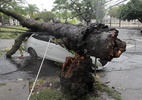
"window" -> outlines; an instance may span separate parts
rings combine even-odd
[[[33,37],[39,40],[46,41],[48,42],[50,37],[49,35],[45,34],[35,34],[31,37]]]

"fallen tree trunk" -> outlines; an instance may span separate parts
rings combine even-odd
[[[0,8],[0,12],[2,12],[7,15],[17,19],[21,24],[24,27],[26,27],[35,32],[39,31],[42,32],[47,32],[47,34],[55,36],[56,38],[60,38],[62,39],[65,46],[68,50],[73,50],[79,54],[82,55],[89,55],[94,56],[101,59],[105,60],[109,60],[109,61],[113,58],[118,57],[124,52],[126,47],[126,43],[117,38],[118,32],[116,29],[111,29],[106,26],[102,24],[92,24],[89,26],[80,26],[69,24],[61,23],[45,22],[47,23],[41,22],[39,22],[33,19],[26,19],[22,16],[12,11],[9,11],[2,8]],[[7,54],[7,56],[11,56],[12,53]]]
[[[13,55],[20,47],[20,46],[25,39],[25,38],[30,36],[32,34],[30,33],[27,32],[23,33],[16,38],[15,41],[14,45],[12,46],[11,50],[7,51],[6,55],[7,57],[11,57],[11,55]]]
[[[46,22],[48,23],[39,22],[33,19],[26,19],[20,15],[14,12],[6,10],[2,8],[0,8],[0,12],[2,12],[7,15],[15,18],[20,22],[23,27],[27,27],[30,31],[35,32],[43,32],[48,34],[46,35],[51,35],[61,39],[63,40],[63,43],[68,50],[73,50],[77,53],[79,54],[72,58],[73,57],[67,57],[65,62],[62,67],[62,70],[60,78],[61,82],[61,85],[63,92],[70,96],[70,100],[75,100],[80,99],[88,94],[92,92],[94,92],[94,82],[95,82],[94,78],[91,73],[92,71],[92,67],[93,65],[90,56],[94,56],[101,59],[105,60],[109,60],[109,61],[116,57],[118,57],[125,51],[126,47],[126,43],[117,38],[118,32],[116,29],[111,29],[107,26],[103,24],[92,24],[89,26],[83,26],[71,25],[73,24]],[[15,43],[10,51],[7,52],[6,56],[9,57],[19,48],[23,40],[31,35],[31,33],[23,33],[16,39]]]

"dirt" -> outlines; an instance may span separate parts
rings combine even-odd
[[[34,92],[38,92],[43,90],[46,89],[53,89],[60,90],[60,81],[58,76],[53,76],[55,77],[47,77],[49,78],[45,77],[47,78],[42,78],[38,79],[38,80],[34,89]],[[30,88],[32,88],[33,82],[30,83]]]

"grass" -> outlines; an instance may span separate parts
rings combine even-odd
[[[9,49],[10,48],[6,48],[2,50],[0,48],[0,58],[3,54],[3,53],[8,51]]]
[[[120,93],[119,93],[115,90],[111,88],[110,88],[105,84],[102,83],[98,81],[96,84],[96,86],[95,86],[97,89],[98,90],[101,92],[106,92],[108,95],[109,96],[115,99],[116,100],[122,100],[121,97]]]
[[[44,89],[46,90],[41,91],[38,93],[33,94],[30,99],[31,100],[65,100],[65,98],[63,98],[63,96],[61,92],[57,90],[53,90],[52,88],[52,90],[48,89]]]
[[[18,35],[22,32],[24,32],[28,29],[26,28],[21,27],[23,26],[2,26],[0,27],[0,31],[1,35],[0,33],[0,39],[13,39],[17,37],[17,35]]]
[[[7,84],[5,83],[0,83],[0,87],[5,86]]]
[[[2,54],[3,54],[1,50],[0,51],[0,56],[2,56]]]
[[[35,93],[34,91],[34,93],[31,97],[30,100],[68,100],[67,97],[64,96],[61,91],[60,91],[56,89],[45,89],[40,91],[39,91]],[[96,82],[95,84],[96,84],[95,86],[96,90],[102,93],[104,92],[107,93],[108,96],[116,100],[121,100],[121,96],[120,93],[119,93],[115,90],[111,88],[110,88],[106,85],[100,82]],[[97,95],[99,96],[94,95],[96,96],[88,96],[84,98],[80,99],[81,100],[101,100],[99,97],[101,96]]]

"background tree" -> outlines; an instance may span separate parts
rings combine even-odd
[[[66,19],[68,18],[73,19],[71,18],[72,16],[71,12],[64,12],[61,10],[59,11],[54,12],[56,13],[57,18],[62,19],[68,20]]]
[[[142,8],[141,10],[142,6],[142,0],[130,0],[127,4],[123,5],[120,10],[121,11],[120,15],[121,15],[123,20],[128,20],[128,21],[137,19],[138,20],[142,23]]]
[[[60,77],[62,90],[70,90],[63,92],[68,94],[75,100],[82,99],[82,97],[92,94],[95,90],[94,85],[94,78],[91,73],[92,71],[93,73],[92,67],[93,65],[90,56],[94,56],[101,59],[102,60],[111,60],[115,57],[118,57],[125,51],[126,47],[126,43],[117,38],[118,34],[118,30],[114,29],[111,29],[107,26],[103,24],[91,24],[90,26],[74,25],[66,23],[43,22],[39,22],[33,19],[27,18],[29,19],[27,19],[19,14],[11,11],[9,11],[0,7],[0,12],[1,12],[9,16],[11,16],[15,18],[20,22],[23,27],[27,27],[29,31],[40,32],[38,33],[42,32],[41,34],[46,32],[46,34],[55,36],[57,38],[61,39],[63,43],[68,50],[72,50],[78,54],[74,58],[70,57],[67,57],[66,61],[63,65],[62,70]],[[29,32],[25,32],[20,35],[16,38],[15,43],[12,47],[12,49],[6,53],[6,57],[11,57],[11,55],[15,53],[20,46],[22,42],[25,38],[30,36],[33,33]]]
[[[11,0],[0,0],[0,5],[1,5],[8,2],[13,1]]]
[[[101,59],[106,60],[110,60],[114,57],[118,57],[125,51],[126,43],[117,38],[118,32],[116,29],[111,29],[107,26],[103,24],[91,24],[90,26],[74,25],[66,23],[43,22],[39,22],[33,19],[27,18],[29,19],[27,19],[19,14],[12,11],[9,11],[0,7],[0,12],[1,12],[9,16],[11,16],[15,18],[20,22],[23,27],[26,27],[31,30],[29,31],[36,32],[46,32],[47,34],[55,36],[57,38],[58,38],[62,39],[65,46],[68,50],[72,50],[81,55],[87,54],[88,55],[94,56]],[[23,37],[22,34],[20,35],[22,39],[20,39],[17,41],[18,45],[15,44],[11,50],[5,55],[10,56],[11,56],[17,49],[21,44],[21,42],[25,39],[25,35]],[[28,32],[24,34],[27,34],[30,35]],[[113,31],[111,32],[108,31]],[[101,31],[98,31],[99,30]],[[105,31],[107,32],[104,32]],[[101,34],[102,33],[104,34]]]
[[[0,21],[1,25],[4,25],[9,24],[9,16],[5,15],[1,13],[0,14]]]
[[[53,18],[56,17],[55,14],[49,11],[45,11],[47,10],[40,12],[36,15],[36,18],[40,19],[39,18],[43,20],[44,22],[48,22],[49,21]]]
[[[95,5],[99,4],[97,2],[101,3],[105,1],[103,0],[55,0],[54,3],[55,5],[53,9],[55,12],[55,10],[59,12],[59,11],[62,12],[71,12],[71,13],[73,17],[77,17],[81,20],[79,21],[83,21],[84,20],[85,21],[87,25],[91,22],[91,19],[95,19],[96,17],[96,8],[97,6]],[[101,9],[100,5],[99,8],[100,9]]]
[[[24,0],[0,0],[0,5],[1,5],[11,2],[15,2],[24,3],[26,1]]]
[[[30,18],[35,17],[35,15],[39,12],[39,8],[34,4],[28,4],[28,7],[25,8],[26,13],[28,14]]]
[[[123,5],[119,5],[121,6],[117,6],[112,8],[108,10],[108,14],[110,15],[110,22],[111,22],[111,17],[113,17],[119,19],[119,28],[121,26],[121,22],[122,18],[121,12],[122,10],[120,9],[123,9]],[[110,24],[111,24],[111,23],[110,23]]]
[[[21,5],[24,3],[24,0],[16,0],[18,1],[14,0],[1,0],[0,2],[0,6],[6,9],[13,10],[11,11],[15,11],[20,14],[24,16],[26,15],[26,13],[24,9],[24,6]],[[10,19],[13,20],[14,23],[16,19],[13,18],[8,16],[1,13],[0,14],[0,23],[1,21],[2,25],[9,24],[10,25],[9,21]]]

